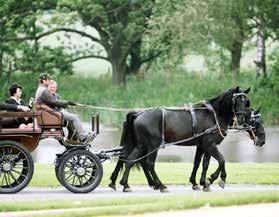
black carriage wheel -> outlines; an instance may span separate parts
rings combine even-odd
[[[28,185],[28,184],[32,178],[34,170],[34,164],[32,158],[30,154],[20,143],[14,141],[10,141],[0,141],[0,193],[14,193],[18,192]]]
[[[70,191],[74,193],[87,193],[93,190],[99,185],[103,175],[103,168],[101,162],[97,156],[91,152],[87,150],[83,149],[79,149],[77,150],[71,151],[64,156],[61,160],[58,166],[58,179],[62,185]]]
[[[59,175],[58,170],[59,172],[59,166],[57,165],[55,165],[55,174],[57,179],[60,184],[62,184],[60,180],[59,179]]]

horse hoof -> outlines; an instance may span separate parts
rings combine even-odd
[[[192,188],[194,191],[200,191],[201,190],[199,185],[193,185]]]
[[[162,193],[168,193],[170,191],[166,188],[161,188],[160,191]]]
[[[116,190],[116,185],[112,184],[107,185],[114,190],[116,191],[117,189]]]
[[[210,180],[208,179],[206,179],[205,184],[205,186],[206,188],[210,186],[211,184]]]
[[[127,187],[123,189],[123,192],[132,192],[131,188],[129,187]]]
[[[203,190],[205,192],[211,192],[211,188],[208,186],[209,187],[204,187]]]
[[[221,179],[218,183],[218,184],[223,190],[225,187],[225,182],[222,180]]]
[[[160,190],[160,187],[158,186],[152,186],[154,190]]]

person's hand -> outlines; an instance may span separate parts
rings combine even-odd
[[[68,101],[68,105],[72,106],[76,106],[78,104],[72,101]]]
[[[30,111],[30,108],[28,107],[19,105],[18,107],[17,105],[18,110],[20,110],[26,112]]]

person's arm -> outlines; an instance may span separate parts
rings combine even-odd
[[[40,102],[49,106],[52,107],[64,108],[68,106],[69,104],[69,102],[64,100],[56,100],[48,90],[45,90],[42,94],[40,98]]]
[[[21,110],[27,112],[25,111],[29,111],[29,108],[24,106],[18,105],[8,104],[4,103],[0,103],[0,110]]]

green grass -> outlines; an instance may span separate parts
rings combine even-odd
[[[0,211],[11,211],[34,210],[78,208],[90,208],[90,210],[84,211],[74,211],[66,212],[63,214],[52,215],[52,216],[67,217],[84,217],[108,215],[114,215],[137,214],[147,212],[154,212],[195,208],[207,205],[214,206],[222,206],[246,204],[278,202],[279,200],[279,191],[266,191],[264,192],[223,192],[213,193],[195,192],[184,195],[171,195],[147,196],[106,198],[75,200],[65,200],[47,201],[43,200],[32,203],[32,201],[23,201],[15,205],[14,202],[0,202]]]
[[[227,163],[226,168],[228,176],[227,177],[227,183],[240,184],[279,184],[279,177],[278,173],[279,169],[279,163]],[[163,183],[168,184],[189,184],[189,177],[191,173],[192,167],[192,163],[156,163],[156,170]],[[56,179],[54,171],[54,166],[41,164],[35,164],[35,170],[34,175],[31,182],[29,186],[48,186],[55,187],[60,185]],[[134,185],[147,185],[147,182],[144,176],[143,172],[136,169],[132,169],[129,180],[131,187]],[[104,175],[101,184],[103,186],[107,186],[110,181],[109,178],[115,166],[115,163],[107,163],[109,162],[103,164],[104,168]],[[209,166],[208,176],[217,168],[217,164],[211,163],[210,168]],[[197,181],[200,179],[199,172],[197,176]],[[118,181],[121,177],[119,175]]]

